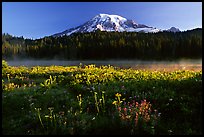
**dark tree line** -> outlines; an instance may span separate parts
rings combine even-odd
[[[79,33],[73,34],[69,36],[55,37],[46,37],[39,39],[34,40],[30,39],[25,39],[22,37],[15,37],[8,34],[2,34],[2,55],[3,59],[12,59],[16,57],[21,58],[51,59],[65,59],[69,60],[76,59],[156,59],[160,60],[165,59],[176,59],[185,57],[186,58],[198,58],[202,57],[202,29],[199,28],[197,29],[174,33],[172,32],[146,33],[128,32],[103,32],[99,31],[88,33]]]

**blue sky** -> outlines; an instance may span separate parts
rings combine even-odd
[[[17,36],[22,36],[26,38],[39,38],[51,35],[82,24],[92,18],[96,15],[100,13],[112,14],[116,14],[124,17],[128,19],[132,19],[138,23],[143,24],[161,29],[168,29],[173,26],[177,27],[181,30],[187,30],[195,28],[202,28],[202,2],[2,2],[2,32]]]

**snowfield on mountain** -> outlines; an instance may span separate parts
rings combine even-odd
[[[66,35],[70,35],[74,33],[80,33],[93,32],[97,30],[103,31],[107,31],[109,32],[113,31],[122,32],[126,31],[127,32],[138,32],[151,33],[155,33],[163,31],[162,29],[158,29],[158,28],[136,23],[134,20],[124,18],[124,17],[117,15],[101,14],[99,14],[97,15],[88,21],[81,25],[77,27],[68,29],[62,32],[51,35],[55,37]],[[168,31],[179,32],[180,30],[174,27],[170,27],[172,28],[165,31]]]

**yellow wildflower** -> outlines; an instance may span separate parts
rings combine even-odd
[[[120,97],[122,95],[118,93],[114,95],[117,97]]]
[[[113,101],[112,105],[113,104],[116,105],[117,103],[117,101]]]

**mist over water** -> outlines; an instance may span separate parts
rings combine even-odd
[[[201,71],[202,67],[202,59],[179,59],[181,60],[169,61],[152,61],[133,60],[99,60],[101,61],[95,60],[78,60],[74,61],[60,60],[9,60],[7,61],[10,66],[24,66],[28,67],[39,66],[50,66],[54,65],[59,66],[79,66],[80,64],[85,65],[95,64],[96,66],[109,65],[121,68],[143,69],[159,70],[162,69],[168,70],[169,69],[189,69],[191,70],[200,69]]]

